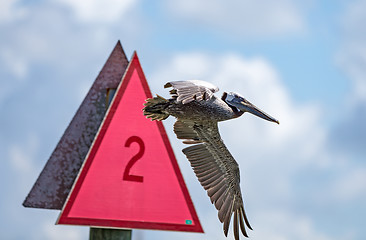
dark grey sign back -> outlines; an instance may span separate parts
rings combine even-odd
[[[77,176],[81,166],[87,154],[107,110],[107,93],[108,89],[115,89],[119,84],[124,74],[128,64],[128,61],[121,44],[119,40],[83,101],[64,133],[28,195],[23,203],[25,207],[52,209],[62,209],[68,195]]]

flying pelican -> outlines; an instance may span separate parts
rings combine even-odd
[[[255,106],[243,97],[236,93],[232,92],[224,92],[220,99],[213,94],[219,90],[216,86],[207,82],[198,80],[190,80],[186,81],[174,81],[166,83],[164,88],[172,87],[170,99],[165,99],[158,95],[156,97],[147,99],[143,111],[147,118],[160,121],[165,119],[171,115],[178,118],[174,125],[174,131],[178,139],[183,139],[183,143],[188,144],[195,144],[182,150],[188,159],[199,181],[205,190],[218,211],[218,217],[223,226],[223,230],[226,237],[233,212],[234,214],[234,223],[233,227],[235,239],[239,240],[239,225],[243,236],[248,237],[245,226],[252,230],[244,210],[244,206],[240,186],[240,176],[238,164],[233,157],[224,144],[220,136],[218,129],[218,122],[236,118],[248,112],[266,120],[279,124],[279,121],[264,112]]]

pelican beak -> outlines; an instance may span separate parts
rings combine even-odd
[[[279,121],[258,108],[247,100],[243,100],[245,101],[241,101],[240,104],[236,104],[236,108],[237,106],[241,111],[246,112],[248,112],[261,118],[279,124]]]

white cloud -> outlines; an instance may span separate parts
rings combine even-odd
[[[284,210],[281,211],[277,209],[277,210],[268,211],[268,210],[257,213],[256,218],[258,219],[258,223],[260,230],[253,232],[253,239],[258,239],[289,240],[294,239],[305,240],[309,239],[320,240],[326,240],[335,239],[325,235],[325,234],[318,231],[314,225],[311,219],[305,216],[295,215]]]
[[[30,135],[27,139],[26,143],[21,145],[16,144],[10,145],[8,152],[8,154],[11,166],[15,169],[15,171],[19,173],[19,175],[25,175],[34,173],[35,169],[34,162],[34,158],[36,155],[39,149],[39,139],[34,135]]]
[[[5,48],[2,48],[0,54],[0,59],[4,64],[12,75],[14,75],[16,79],[22,80],[27,75],[28,71],[28,65],[23,56],[16,55],[14,52],[9,49]]]
[[[90,59],[90,55],[106,56],[106,52],[110,51],[121,35],[124,36],[124,41],[128,41],[139,37],[139,14],[130,14],[129,17],[134,23],[132,28],[129,24],[121,24],[117,21],[126,16],[128,12],[137,1],[136,0],[118,1],[80,1],[58,0],[58,2],[50,2],[39,4],[19,5],[16,1],[8,0],[4,0],[13,6],[19,6],[27,13],[21,21],[2,26],[0,24],[0,30],[3,34],[0,43],[0,63],[4,63],[7,67],[6,71],[17,78],[24,78],[32,67],[30,66],[40,62],[57,65],[57,67],[74,67],[76,62],[83,62]],[[77,18],[70,18],[67,8],[71,8],[74,11]],[[78,57],[78,61],[74,57]],[[69,59],[73,57],[72,61]],[[85,22],[77,21],[81,20]]]
[[[38,136],[32,134],[24,137],[25,142],[17,143],[13,143],[8,145],[7,152],[5,156],[8,161],[9,171],[17,177],[13,179],[13,190],[12,196],[19,194],[19,196],[25,197],[31,186],[32,186],[32,182],[28,181],[31,179],[33,180],[37,175],[39,170],[36,164],[37,160],[36,157],[39,152],[40,148],[40,142]]]
[[[352,87],[348,97],[341,121],[333,130],[333,137],[332,141],[340,153],[346,153],[340,165],[340,173],[331,188],[331,195],[335,201],[351,205],[358,201],[362,202],[366,195],[366,189],[365,185],[366,179],[366,167],[363,161],[356,162],[359,154],[363,160],[364,150],[363,144],[366,138],[364,128],[366,96],[366,30],[365,26],[366,18],[366,1],[362,0],[355,0],[353,1],[348,1],[340,17],[340,34],[342,37],[340,43],[340,48],[336,56],[336,60],[339,66],[346,74],[351,83]]]
[[[10,22],[14,20],[18,19],[22,17],[26,14],[26,12],[25,8],[20,7],[20,1],[18,0],[2,0],[0,3],[0,24]]]
[[[258,1],[252,0],[239,1],[235,0],[226,1],[216,0],[204,0],[202,1],[188,0],[186,1],[165,1],[167,11],[171,13],[171,16],[180,18],[187,23],[194,24],[198,23],[215,29],[215,30],[224,34],[235,34],[235,36],[277,36],[285,34],[302,33],[306,28],[303,10],[299,10],[305,6],[296,5],[295,1],[287,0],[274,1],[266,0],[262,0]]]
[[[54,84],[57,80],[59,87],[68,88],[72,96],[79,95],[85,96],[85,85],[90,85],[110,52],[119,38],[123,35],[123,44],[133,43],[137,44],[141,36],[140,17],[138,13],[127,16],[135,24],[122,24],[118,21],[101,24],[97,22],[80,22],[78,18],[72,18],[66,7],[61,7],[59,2],[37,2],[19,6],[27,12],[21,20],[2,25],[0,22],[0,60],[2,79],[0,79],[0,109],[4,106],[5,102],[31,81],[33,87],[41,82],[41,78],[47,78],[41,87]],[[134,2],[121,1],[113,7],[113,2],[105,2],[106,8],[116,8],[110,13],[112,17],[125,17],[127,9],[130,9]],[[91,1],[92,7],[98,15],[97,2]],[[77,5],[80,1],[70,1]],[[12,4],[17,6],[18,1]],[[100,21],[95,16],[95,21]]]
[[[341,68],[345,71],[352,83],[352,97],[354,101],[366,101],[366,46],[365,42],[351,41],[346,43],[346,45],[341,51],[338,56],[337,61]]]
[[[56,225],[50,222],[44,222],[41,226],[41,230],[39,238],[43,239],[54,240],[61,240],[65,239],[72,240],[81,240],[86,238],[87,236],[86,231],[86,227],[82,228],[82,227]]]
[[[353,84],[353,88],[352,97],[354,101],[366,101],[366,29],[364,25],[366,21],[366,1],[357,0],[355,1],[350,1],[346,6],[344,13],[341,17],[341,31],[343,40],[341,49],[337,56],[337,60],[340,67],[346,72]]]
[[[99,0],[82,0],[78,1],[68,0],[59,0],[59,2],[71,8],[78,18],[83,21],[88,22],[110,22],[117,21],[126,14],[126,12],[138,1],[134,0],[122,0],[124,1],[116,0],[109,0],[105,1]]]
[[[342,30],[346,35],[343,37],[354,39],[365,39],[366,35],[366,29],[362,26],[365,26],[363,24],[366,20],[366,14],[365,16],[366,8],[366,1],[362,0],[356,0],[352,1],[349,1],[345,7],[343,15],[341,15],[341,20]]]
[[[339,201],[344,202],[354,201],[358,199],[365,199],[366,195],[366,169],[358,168],[360,169],[350,169],[337,179],[332,188],[334,198]]]

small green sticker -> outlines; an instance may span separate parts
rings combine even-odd
[[[185,222],[187,225],[191,225],[192,224],[192,220],[185,220]]]

